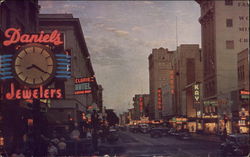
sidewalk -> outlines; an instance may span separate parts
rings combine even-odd
[[[212,142],[216,142],[220,143],[221,141],[220,137],[215,135],[205,135],[199,134],[193,133],[195,134],[192,134],[193,139],[200,140],[208,141]]]

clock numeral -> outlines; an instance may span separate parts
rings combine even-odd
[[[16,75],[19,75],[23,73],[24,72],[21,72]]]
[[[44,50],[45,49],[41,49],[43,50],[39,53],[42,54]]]
[[[35,53],[35,47],[33,47],[33,53]]]
[[[27,55],[29,53],[24,49],[24,51]]]
[[[40,77],[40,78],[44,83],[44,81],[43,77]]]
[[[27,76],[24,80],[26,83],[26,81],[28,78]]]
[[[33,78],[33,84],[35,84],[35,78]]]
[[[20,59],[24,59],[22,57],[18,56],[16,56]]]

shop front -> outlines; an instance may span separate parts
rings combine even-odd
[[[209,101],[204,101],[203,111],[202,115],[203,129],[203,133],[208,134],[217,134],[218,128],[218,117],[217,108],[218,104],[216,100],[211,100]]]
[[[187,118],[183,117],[173,117],[169,122],[173,128],[177,129],[175,130],[187,129]]]
[[[247,106],[243,107],[242,106],[239,112],[239,122],[238,120],[239,132],[242,133],[249,133],[249,124],[250,126],[249,117],[249,108],[246,108]]]

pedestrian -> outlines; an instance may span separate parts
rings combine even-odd
[[[48,157],[54,157],[58,154],[58,150],[56,146],[51,142],[50,141],[48,148]]]
[[[67,147],[65,146],[67,146],[65,140],[66,139],[62,137],[61,139],[60,137],[60,142],[57,144],[58,150],[59,155],[65,155]]]
[[[98,130],[99,123],[98,114],[96,111],[96,110],[93,110],[93,112],[91,116],[91,120],[92,132],[92,142],[95,153],[96,152],[98,151],[98,132],[97,134]]]
[[[76,125],[74,129],[72,132],[71,131],[70,138],[73,140],[79,140],[80,138],[80,132],[77,127]]]

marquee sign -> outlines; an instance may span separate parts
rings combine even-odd
[[[75,81],[75,90],[74,94],[76,95],[83,94],[87,94],[92,92],[91,87],[91,82],[95,81],[94,80],[94,77],[86,77],[82,78],[76,78]]]

